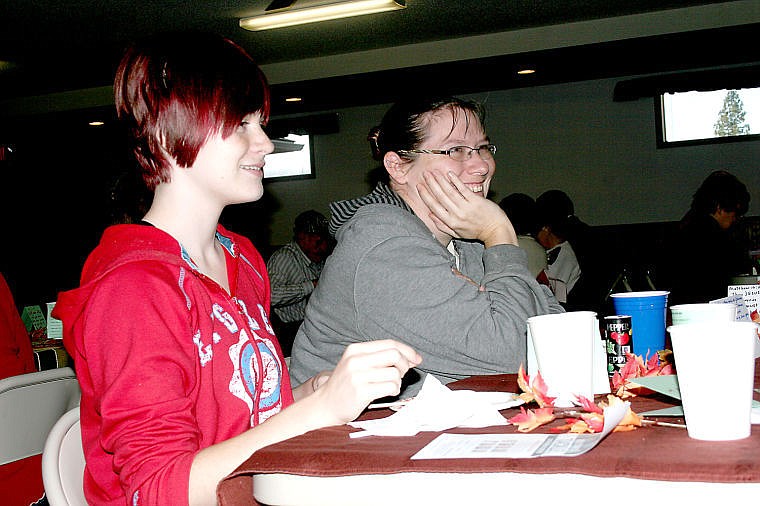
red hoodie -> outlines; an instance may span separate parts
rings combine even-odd
[[[82,391],[81,423],[86,465],[84,481],[85,494],[90,504],[183,505],[188,503],[189,476],[192,459],[199,450],[228,439],[266,420],[293,402],[290,382],[280,347],[269,323],[270,287],[264,261],[248,239],[218,227],[217,237],[226,250],[230,295],[215,282],[198,271],[193,262],[175,239],[159,229],[143,225],[119,225],[108,228],[84,265],[80,288],[59,294],[53,315],[63,321],[65,346],[73,358]]]

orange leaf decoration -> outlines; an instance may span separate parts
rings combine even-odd
[[[530,392],[530,380],[525,371],[522,364],[521,364],[518,371],[517,379],[518,385],[523,392]]]
[[[569,430],[570,433],[591,433],[596,432],[589,424],[587,420],[583,419],[575,421],[572,425]]]
[[[526,404],[535,401],[541,407],[553,406],[556,398],[548,395],[548,387],[538,371],[532,380],[525,372],[522,363],[518,371],[518,385],[523,392],[520,397]]]
[[[602,431],[604,427],[604,417],[602,413],[595,412],[593,413],[583,413],[581,416],[582,420],[587,424],[589,430],[587,431],[590,432],[596,433]]]
[[[601,414],[603,414],[603,409],[597,405],[591,400],[583,396],[576,396],[576,399],[580,406],[584,411]]]
[[[669,350],[661,350],[647,359],[646,364],[640,355],[626,354],[626,363],[620,370],[615,372],[611,380],[612,391],[619,397],[624,398],[635,396],[635,393],[630,390],[628,386],[629,380],[639,377],[665,375],[673,374],[673,365],[669,362],[672,354]]]
[[[521,432],[529,432],[538,427],[554,420],[553,408],[542,408],[534,410],[526,410],[523,406],[519,407],[522,412],[506,420],[510,423],[517,426],[517,430]]]
[[[519,432],[529,432],[556,419],[553,406],[555,398],[547,395],[547,387],[539,373],[531,380],[521,364],[517,377],[518,385],[523,392],[520,396],[526,403],[535,402],[541,407],[535,410],[530,410],[520,407],[521,412],[508,420],[509,424],[516,425]],[[567,423],[549,430],[553,433],[565,432],[578,433],[598,433],[604,429],[604,407],[618,405],[624,401],[618,396],[609,394],[606,402],[595,404],[593,400],[579,395],[576,399],[581,411],[580,418],[567,418]],[[626,385],[628,379],[648,374],[660,374],[669,369],[670,364],[657,355],[645,362],[640,356],[628,354],[625,366],[613,376],[613,384],[617,383],[622,392],[627,392]],[[633,430],[642,425],[641,420],[629,407],[625,415],[614,431],[616,432]]]
[[[630,405],[622,420],[618,424],[613,431],[616,432],[620,432],[633,430],[637,427],[642,426],[641,420],[635,412],[631,410]],[[608,404],[600,403],[601,407],[618,405],[623,402],[620,398],[613,395],[607,395]]]

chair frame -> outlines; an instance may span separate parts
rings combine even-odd
[[[42,476],[47,500],[50,506],[87,506],[83,488],[83,481],[85,462],[82,446],[80,423],[79,419],[80,415],[79,406],[65,413],[52,428],[47,438],[42,456]]]
[[[78,381],[74,372],[70,367],[66,367],[13,376],[0,380],[0,426],[4,430],[0,442],[0,465],[16,461],[42,453],[46,438],[52,427],[65,412],[78,405],[81,393]]]

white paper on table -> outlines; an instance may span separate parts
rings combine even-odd
[[[727,288],[727,294],[729,297],[733,295],[741,295],[748,311],[751,312],[758,309],[758,302],[760,299],[760,284],[751,284],[749,285],[729,285]]]
[[[751,310],[745,302],[743,293],[748,293],[751,299],[752,309],[757,311],[757,299],[758,285],[732,285],[728,287],[729,292],[736,292],[727,297],[708,301],[711,303],[731,303],[737,305],[735,321],[753,321],[750,312]],[[760,334],[755,341],[755,350],[754,354],[755,358],[760,358]]]
[[[745,303],[743,295],[740,293],[735,293],[726,297],[708,301],[712,304],[717,303],[722,303],[735,304],[736,308],[735,321],[751,321],[750,313]]]
[[[485,458],[532,458],[546,456],[576,456],[587,452],[593,448],[618,425],[628,411],[630,403],[625,402],[614,406],[604,408],[604,426],[602,432],[591,434],[456,434],[445,433],[437,437],[413,456],[410,459]]]
[[[452,390],[445,386],[433,374],[427,374],[422,386],[416,397],[391,416],[379,419],[349,422],[350,426],[363,429],[363,431],[350,433],[351,438],[373,435],[384,436],[412,436],[423,431],[440,431],[456,427],[484,427],[508,424],[505,417],[499,413],[499,409],[520,405],[524,402],[516,396],[513,402],[494,404],[494,394],[500,394],[501,399],[504,399],[505,393],[489,392],[477,392],[469,390]]]

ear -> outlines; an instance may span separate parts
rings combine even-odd
[[[391,180],[399,184],[404,184],[406,181],[406,176],[408,172],[408,167],[409,163],[401,158],[396,152],[390,151],[385,154],[383,158],[383,163],[385,168],[389,175]]]

